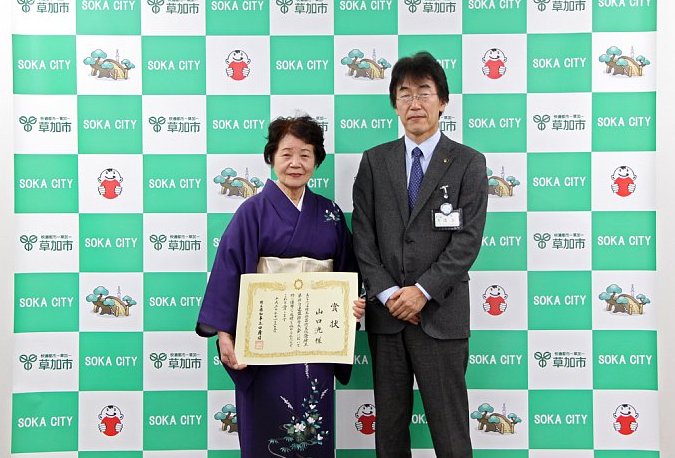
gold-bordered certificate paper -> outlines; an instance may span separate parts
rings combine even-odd
[[[235,344],[235,352],[239,363],[261,365],[323,362],[353,364],[356,319],[353,315],[352,303],[358,296],[358,282],[356,273],[327,272],[304,272],[300,273],[266,274],[243,274],[241,279],[237,326]]]

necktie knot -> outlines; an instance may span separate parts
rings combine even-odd
[[[421,158],[423,154],[421,150],[417,147],[415,147],[412,152],[412,155],[413,159],[417,159]]]

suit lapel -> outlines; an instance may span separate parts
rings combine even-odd
[[[387,168],[392,182],[394,195],[392,197],[397,202],[404,225],[407,225],[409,218],[406,169],[405,160],[405,143],[402,137],[395,145],[386,157]]]
[[[444,135],[442,135],[435,149],[423,179],[421,188],[417,198],[417,202],[410,216],[410,221],[414,220],[424,206],[425,202],[430,198],[439,181],[445,174],[448,168],[451,164],[454,158],[452,154],[452,142]],[[404,202],[407,202],[407,189],[406,192],[406,198]]]

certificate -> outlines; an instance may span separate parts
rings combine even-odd
[[[241,278],[235,346],[235,353],[239,363],[258,365],[305,363],[353,363],[356,320],[352,311],[352,301],[358,298],[358,282],[356,273],[328,272],[304,272],[299,273],[265,274],[243,274]]]

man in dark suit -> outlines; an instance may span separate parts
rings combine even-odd
[[[366,322],[372,358],[377,419],[376,428],[376,456],[384,458],[411,457],[409,428],[413,402],[413,381],[416,377],[437,458],[466,458],[472,456],[469,428],[469,415],[465,376],[468,358],[469,312],[468,271],[476,258],[481,245],[487,206],[487,182],[485,158],[481,153],[451,140],[440,132],[439,119],[450,98],[444,70],[430,53],[423,52],[399,60],[393,68],[389,90],[391,102],[405,130],[403,138],[374,147],[364,153],[353,188],[353,221],[354,245],[367,294]]]

